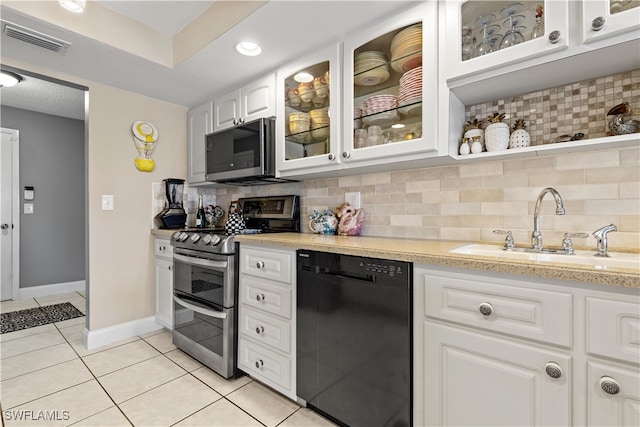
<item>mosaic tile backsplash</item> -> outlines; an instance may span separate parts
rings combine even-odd
[[[486,118],[495,112],[505,113],[505,121],[512,129],[516,119],[524,119],[531,138],[531,145],[540,145],[548,143],[560,135],[573,135],[577,133],[584,133],[586,139],[603,137],[608,135],[608,123],[611,118],[606,117],[607,112],[616,105],[624,101],[631,103],[632,113],[629,118],[640,119],[640,69],[595,79],[586,80],[568,85],[525,94],[466,107],[465,112],[465,121],[476,119],[485,121],[484,128],[488,124]]]

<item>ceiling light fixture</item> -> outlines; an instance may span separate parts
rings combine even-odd
[[[311,74],[307,72],[300,72],[296,74],[293,76],[294,80],[300,83],[308,83],[313,81],[315,77]]]
[[[255,56],[260,55],[262,51],[261,47],[257,44],[253,42],[247,41],[238,43],[235,47],[240,54],[247,56]]]
[[[392,128],[397,129],[404,128],[405,126],[405,124],[399,123],[397,124],[395,124],[391,125]]]
[[[84,10],[86,6],[86,0],[58,0],[60,5],[64,8],[72,12],[77,13],[82,13]]]
[[[2,70],[1,72],[0,70],[0,87],[11,87],[22,81],[23,79],[20,75],[10,72]]]

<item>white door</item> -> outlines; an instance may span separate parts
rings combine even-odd
[[[14,193],[13,188],[18,185],[17,165],[18,145],[18,131],[1,128],[0,162],[0,273],[1,287],[0,300],[10,300],[13,296],[13,287],[14,279],[17,283],[17,268],[13,271],[17,264],[13,254],[14,238],[17,238],[17,230],[14,226],[18,220],[14,218]],[[16,250],[15,256],[19,255]]]

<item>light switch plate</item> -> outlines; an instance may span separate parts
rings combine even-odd
[[[345,202],[347,202],[353,207],[357,209],[360,209],[361,201],[361,193],[359,192],[349,192],[345,193]]]
[[[102,210],[114,210],[114,196],[112,195],[102,195]]]
[[[24,206],[24,214],[33,214],[34,212],[34,207],[33,203],[25,203]]]

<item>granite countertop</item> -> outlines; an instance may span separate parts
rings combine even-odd
[[[623,268],[597,269],[593,266],[572,264],[561,264],[553,262],[540,262],[518,259],[507,259],[502,258],[449,253],[453,249],[473,242],[425,240],[402,238],[392,238],[361,236],[356,237],[325,235],[306,233],[278,233],[259,235],[236,235],[236,242],[276,246],[297,249],[304,249],[397,260],[455,268],[469,269],[553,279],[636,288],[640,288],[640,270]]]

